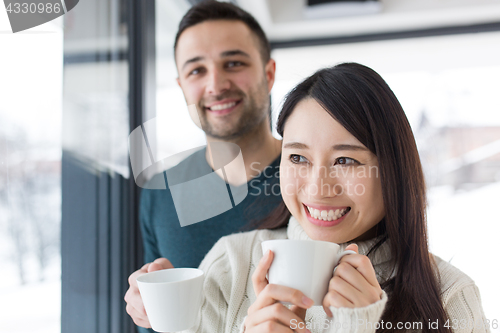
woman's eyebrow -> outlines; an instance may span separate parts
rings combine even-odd
[[[287,148],[304,149],[308,149],[309,147],[305,144],[297,142],[288,142],[290,143],[285,143],[283,146],[283,148]]]
[[[368,151],[368,149],[366,147],[362,146],[347,144],[337,144],[339,145],[335,145],[331,148],[334,150],[341,151],[351,150],[352,151]]]
[[[341,151],[368,151],[367,147],[357,145],[345,144],[339,144],[332,146],[332,150]],[[291,142],[283,144],[283,148],[306,149],[310,149],[309,148],[306,144],[298,142]]]

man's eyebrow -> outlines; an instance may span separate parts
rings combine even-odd
[[[222,52],[220,55],[222,58],[227,57],[238,55],[240,55],[250,58],[250,55],[247,53],[241,50],[237,49],[233,50],[230,50]],[[197,56],[187,60],[183,65],[182,68],[183,70],[188,64],[200,61],[204,59],[205,58],[201,56]]]
[[[200,61],[204,59],[204,57],[199,56],[189,59],[183,64],[182,69],[184,69],[187,65],[191,63]]]
[[[228,57],[237,55],[241,55],[250,58],[249,54],[241,50],[237,49],[233,50],[231,50],[225,51],[220,54],[221,57]]]

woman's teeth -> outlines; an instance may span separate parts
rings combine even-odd
[[[236,102],[232,102],[228,103],[211,106],[210,109],[210,110],[214,111],[218,111],[230,108],[236,105],[238,103]]]
[[[336,220],[343,216],[348,212],[349,208],[340,209],[334,210],[320,210],[316,209],[306,206],[309,211],[310,215],[314,218],[320,220],[329,221]]]

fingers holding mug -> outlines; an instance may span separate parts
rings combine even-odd
[[[264,288],[268,285],[267,274],[272,262],[274,257],[274,253],[268,249],[264,254],[256,268],[256,269],[252,276],[252,280],[253,286],[256,296],[258,296]]]

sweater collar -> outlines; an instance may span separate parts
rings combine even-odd
[[[288,224],[287,231],[287,235],[288,239],[299,240],[311,240],[295,217],[291,216]],[[377,265],[385,263],[391,260],[390,245],[387,239],[377,250],[374,254],[370,255],[370,259],[373,265]],[[374,238],[366,241],[356,242],[358,246],[360,255],[366,255],[374,244],[380,239],[378,238]],[[353,242],[340,244],[340,250],[344,251],[347,246]]]

